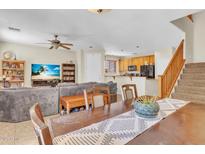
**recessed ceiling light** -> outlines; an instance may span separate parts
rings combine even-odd
[[[8,27],[9,30],[14,31],[20,32],[22,30],[20,28],[12,27]]]
[[[89,12],[97,14],[102,14],[108,12],[112,11],[110,10],[112,9],[88,9]]]

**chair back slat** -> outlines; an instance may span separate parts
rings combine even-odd
[[[37,104],[37,106],[36,104],[34,108],[35,110],[36,116],[44,123],[45,123],[43,115],[39,104]]]
[[[94,108],[101,107],[105,105],[104,96],[101,94],[97,95],[94,95],[93,97],[93,101],[94,103],[93,102]]]
[[[121,89],[122,93],[122,97],[124,101],[128,100],[135,99],[138,97],[137,93],[137,89],[135,84],[124,84],[126,85],[122,85]]]
[[[42,112],[41,111],[40,107],[38,103],[35,104],[31,107],[29,111],[30,113],[31,120],[33,124],[34,130],[37,137],[38,141],[40,145],[51,145],[52,143],[52,138],[48,127],[45,123]]]
[[[92,93],[91,91],[87,91],[86,89],[83,90],[84,94],[84,95],[86,110],[89,110],[89,104],[92,104],[92,108],[100,107],[105,105],[106,103],[110,104],[110,90],[108,86],[96,86],[92,89]],[[87,101],[89,100],[88,97],[88,93],[92,95],[91,103]],[[103,96],[106,95],[106,97]]]
[[[110,104],[111,102],[110,90],[109,86],[95,86],[94,90],[94,94],[105,94],[107,97],[107,103]]]
[[[86,89],[83,90],[83,91],[85,102],[86,111],[87,110],[89,110],[89,105],[87,93]]]

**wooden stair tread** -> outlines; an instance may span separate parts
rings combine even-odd
[[[204,95],[205,93],[205,88],[203,87],[197,88],[199,87],[185,86],[179,86],[175,88],[175,92],[177,93],[181,93],[194,94],[199,94]]]
[[[183,71],[183,73],[194,73],[192,72],[197,73],[205,73],[205,68],[203,67],[201,68],[193,68],[195,69],[191,68],[185,68]]]
[[[205,67],[205,62],[200,62],[202,63],[189,63],[185,64],[185,68],[192,68],[201,67]]]
[[[183,74],[181,75],[181,79],[194,79],[201,80],[205,80],[205,73],[202,73],[198,74]]]
[[[176,98],[184,100],[197,102],[201,102],[205,103],[205,96],[197,94],[191,94],[191,95],[187,93],[174,93],[173,95],[172,93],[172,98]]]

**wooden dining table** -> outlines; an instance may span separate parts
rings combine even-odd
[[[205,144],[205,104],[190,103],[175,112],[148,129],[127,143],[128,144],[142,144],[140,145],[149,144]],[[54,137],[68,133],[90,125],[110,118],[129,111],[133,109],[132,101],[125,102],[121,101],[121,102],[112,103],[112,104],[97,108],[90,111],[83,111],[74,113],[67,115],[51,118],[49,120],[49,126],[51,130]]]

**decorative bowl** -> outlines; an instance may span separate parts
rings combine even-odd
[[[148,118],[153,118],[157,116],[160,108],[158,103],[156,101],[157,97],[147,96],[143,96],[145,97],[141,97],[137,99],[134,103],[134,107],[135,111],[137,114],[138,115],[141,117]]]

